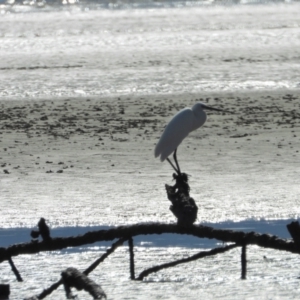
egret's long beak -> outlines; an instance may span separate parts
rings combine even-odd
[[[225,110],[219,109],[204,105],[203,108],[205,109],[217,111],[229,113],[233,114],[235,113],[227,110]]]

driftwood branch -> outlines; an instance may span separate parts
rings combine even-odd
[[[87,275],[90,273],[102,262],[111,254],[119,247],[123,245],[123,243],[128,239],[122,238],[120,239],[114,243],[112,245],[109,249],[107,249],[106,253],[105,253],[98,259],[89,267],[83,272],[86,276]]]
[[[246,270],[247,265],[246,254],[246,245],[243,245],[242,247],[241,260],[242,270],[241,279],[246,279],[246,275],[247,269]]]
[[[60,280],[53,284],[48,288],[43,291],[40,295],[34,296],[30,298],[26,298],[25,300],[31,300],[36,299],[40,300],[43,299],[49,295],[54,291],[62,284],[63,284],[63,280],[61,278]]]
[[[105,253],[83,272],[83,274],[87,275],[90,273],[102,262],[119,247],[127,240],[122,238],[120,239],[114,243],[112,245],[109,249],[107,249],[106,253]],[[33,298],[28,298],[25,300],[32,300],[36,299],[40,300],[45,298],[49,295],[55,290],[62,284],[63,284],[63,279],[61,279],[55,283],[49,287],[50,288],[44,290],[40,295],[32,297]]]
[[[295,253],[300,253],[300,248],[292,240],[280,239],[279,237],[266,234],[259,234],[254,232],[246,233],[238,231],[215,229],[211,227],[200,225],[194,225],[190,227],[181,227],[175,224],[149,223],[151,224],[141,224],[126,226],[121,226],[106,230],[101,230],[89,232],[85,234],[74,237],[60,238],[52,238],[50,242],[46,241],[34,242],[19,244],[0,249],[0,263],[14,256],[22,254],[32,254],[47,251],[54,251],[63,249],[69,247],[76,247],[102,241],[110,241],[121,238],[128,239],[133,236],[142,235],[170,233],[192,235],[200,238],[217,239],[224,242],[230,242],[235,243],[241,246],[245,244],[252,245]]]
[[[145,270],[138,276],[137,280],[141,280],[146,276],[154,272],[180,264],[195,260],[209,255],[213,255],[227,251],[238,246],[242,247],[241,261],[242,267],[242,279],[246,279],[246,269],[247,265],[246,254],[246,245],[257,245],[261,247],[268,248],[300,254],[300,248],[298,243],[291,240],[281,239],[276,236],[272,236],[267,234],[259,234],[254,232],[246,233],[237,231],[216,229],[204,225],[181,226],[172,224],[152,223],[150,224],[140,224],[128,226],[122,226],[107,230],[101,230],[90,232],[80,236],[64,238],[51,238],[49,233],[48,238],[43,238],[41,242],[36,241],[15,245],[5,248],[0,248],[0,263],[6,260],[12,262],[11,257],[23,254],[28,254],[37,253],[43,251],[49,251],[58,250],[69,247],[74,247],[97,242],[113,240],[119,237],[119,240],[113,244],[111,248],[82,273],[80,276],[86,278],[88,274],[92,271],[110,254],[127,240],[129,244],[131,279],[135,279],[134,268],[133,236],[142,235],[170,233],[191,235],[201,238],[216,239],[225,242],[232,242],[235,244],[222,248],[218,248],[208,251],[202,251],[195,255],[188,258],[182,259]],[[66,284],[66,279],[61,279],[39,295],[26,299],[37,300],[43,299],[60,285],[64,283],[68,294],[70,295],[70,284]],[[295,240],[297,239],[297,234],[300,227],[296,221],[287,226]],[[101,288],[97,287],[95,297],[105,297],[99,292]]]
[[[173,267],[180,264],[186,263],[202,258],[209,256],[212,256],[218,254],[223,253],[232,249],[239,246],[235,244],[224,247],[220,248],[216,248],[209,251],[202,251],[194,255],[187,258],[182,259],[156,266],[143,271],[139,275],[136,280],[142,280],[147,276],[152,273],[157,272],[162,269]]]
[[[67,299],[71,299],[73,298],[71,290],[71,287],[75,287],[78,290],[84,290],[88,292],[93,298],[94,299],[106,299],[107,297],[101,286],[76,269],[74,268],[67,268],[66,270],[62,272],[61,277],[62,275],[63,282],[65,289],[67,297]]]
[[[191,226],[196,221],[197,217],[198,208],[193,198],[189,196],[190,188],[188,182],[188,175],[184,173],[176,174],[174,172],[173,177],[175,181],[175,185],[171,186],[166,184],[165,186],[167,194],[168,199],[170,200],[172,204],[170,207],[171,211],[177,219],[177,224],[181,226],[187,226],[185,227]]]
[[[10,285],[8,284],[0,284],[0,299],[9,299],[10,291]]]
[[[129,247],[130,261],[130,277],[133,281],[135,278],[135,272],[134,259],[134,255],[133,240],[131,236],[128,240]]]
[[[17,281],[22,282],[23,280],[19,272],[11,258],[9,258],[8,261],[11,267],[13,272],[15,275],[17,279]]]
[[[295,221],[287,225],[287,228],[290,234],[294,241],[298,246],[299,248],[300,246],[300,226],[299,222]]]

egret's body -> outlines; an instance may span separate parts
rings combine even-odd
[[[189,133],[199,128],[206,122],[207,116],[204,109],[209,109],[213,110],[222,111],[222,110],[209,107],[204,104],[200,102],[195,104],[192,108],[185,108],[179,111],[171,120],[166,127],[160,139],[155,148],[155,157],[160,157],[161,161],[167,160],[178,174],[180,174],[180,170],[179,165],[177,161],[176,154],[177,149],[183,140],[183,139],[187,137]],[[168,158],[174,151],[174,160],[176,164],[176,168]]]
[[[171,120],[166,127],[160,139],[155,148],[155,157],[159,156],[162,163],[168,156],[172,154],[181,143],[188,135],[191,132],[202,126],[205,122],[207,117],[205,111],[199,108],[199,103],[196,103],[191,110],[191,108],[185,108],[179,111]]]

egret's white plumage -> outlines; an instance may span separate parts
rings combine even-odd
[[[189,133],[193,131],[202,126],[205,122],[207,117],[205,111],[202,109],[206,106],[201,102],[195,104],[192,108],[185,108],[179,111],[171,120],[166,127],[160,139],[155,148],[155,157],[160,156],[160,160],[163,161],[176,150],[183,140],[183,139],[187,137]]]
[[[210,107],[198,101],[192,108],[185,108],[179,111],[171,120],[166,127],[159,141],[156,146],[154,151],[155,157],[160,157],[161,161],[167,160],[178,174],[180,174],[180,170],[176,155],[177,147],[182,143],[183,139],[187,137],[189,133],[199,128],[206,122],[207,116],[204,109],[216,110],[217,111],[222,111],[222,110]],[[176,164],[176,168],[172,163],[168,157],[173,153],[174,160]]]

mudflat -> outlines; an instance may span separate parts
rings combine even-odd
[[[1,226],[32,226],[41,217],[48,218],[53,225],[131,223],[141,221],[175,221],[169,211],[164,189],[164,183],[171,183],[173,171],[167,162],[162,163],[154,157],[154,148],[166,124],[177,111],[201,101],[211,106],[232,111],[233,113],[208,112],[208,119],[204,126],[188,136],[178,148],[178,157],[182,170],[190,175],[191,192],[199,207],[199,221],[210,221],[246,218],[288,218],[299,214],[299,201],[297,197],[297,181],[299,169],[299,122],[300,91],[279,90],[277,91],[191,94],[101,97],[89,97],[25,100],[4,100],[0,102],[1,154],[0,154],[2,206]]]

